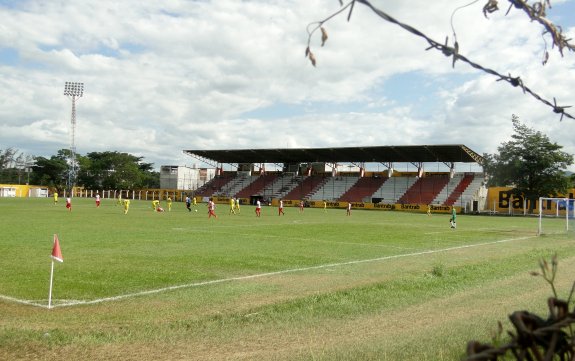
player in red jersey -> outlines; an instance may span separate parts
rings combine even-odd
[[[217,218],[217,216],[215,213],[215,204],[211,198],[210,198],[207,205],[208,209],[208,218],[211,218],[212,216],[215,218]]]
[[[256,207],[255,212],[257,217],[261,217],[261,203],[259,199],[258,199],[256,203]]]

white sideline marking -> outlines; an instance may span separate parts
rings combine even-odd
[[[38,303],[36,303],[33,301],[26,300],[22,300],[7,296],[3,295],[0,295],[0,299],[6,300],[9,301],[16,303],[30,305],[45,308],[47,308],[47,305],[43,305]]]
[[[423,255],[476,247],[527,239],[537,237],[535,236],[524,236],[526,237],[515,238],[467,245],[457,246],[440,249],[401,254],[381,257],[368,259],[351,261],[290,269],[251,275],[234,277],[201,282],[178,285],[151,290],[116,296],[103,298],[87,301],[74,301],[60,304],[52,305],[52,308],[66,307],[80,305],[88,305],[120,300],[134,297],[160,293],[173,290],[196,287],[234,281],[238,281],[278,275],[297,272],[350,265],[407,257]],[[35,306],[43,308],[48,308],[48,306],[25,300],[21,300],[7,296],[0,295],[0,299],[3,299],[17,303]]]

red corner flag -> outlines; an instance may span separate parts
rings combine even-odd
[[[63,257],[61,251],[57,234],[54,234],[54,243],[52,252],[51,257],[53,259],[60,262],[63,262]]]

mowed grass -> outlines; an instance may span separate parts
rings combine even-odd
[[[279,217],[275,207],[264,207],[261,218],[255,218],[254,207],[242,206],[240,215],[229,215],[228,205],[217,205],[218,219],[208,219],[205,204],[198,205],[198,212],[188,212],[182,203],[175,201],[171,212],[155,213],[150,202],[133,201],[127,216],[113,200],[104,199],[98,210],[92,199],[73,199],[73,212],[67,212],[61,199],[57,206],[49,199],[0,199],[2,261],[0,265],[0,359],[23,360],[88,359],[157,360],[454,360],[463,354],[467,340],[478,338],[488,342],[490,331],[512,311],[525,308],[543,313],[550,290],[543,280],[527,274],[537,269],[539,259],[557,253],[560,259],[558,286],[566,295],[575,274],[574,234],[536,237],[537,218],[522,217],[458,216],[458,230],[449,229],[448,215],[354,210],[350,218],[340,209],[286,209],[286,216]],[[53,233],[58,234],[65,263],[55,263],[53,310],[20,302],[47,306]]]

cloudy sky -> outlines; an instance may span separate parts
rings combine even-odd
[[[304,55],[308,40],[307,24],[324,19],[341,8],[338,0],[49,0],[0,0],[0,149],[13,147],[28,155],[49,156],[70,145],[71,100],[63,94],[65,81],[85,83],[84,95],[77,103],[76,149],[81,154],[111,150],[142,156],[158,168],[162,165],[190,165],[198,161],[182,153],[183,149],[230,149],[439,144],[464,144],[479,153],[492,153],[512,135],[511,115],[516,113],[525,124],[544,133],[575,155],[575,120],[560,117],[547,106],[496,78],[459,61],[452,69],[451,60],[435,50],[426,51],[428,44],[422,39],[382,19],[365,6],[357,3],[349,23],[346,13],[335,17],[324,25],[329,37],[323,48],[319,32],[311,38],[311,49],[318,61],[315,68]],[[372,0],[372,4],[395,18],[414,27],[438,42],[453,38],[453,23],[462,56],[500,73],[520,76],[526,85],[547,100],[574,106],[569,114],[575,115],[575,52],[566,51],[562,57],[538,23],[531,22],[523,12],[513,9],[505,16],[509,2],[499,0],[501,10],[484,18],[482,7],[488,0],[481,0],[452,14],[454,10],[472,0]],[[553,0],[547,15],[570,38],[575,39],[575,0]],[[548,64],[541,65],[546,43],[550,54]]]

